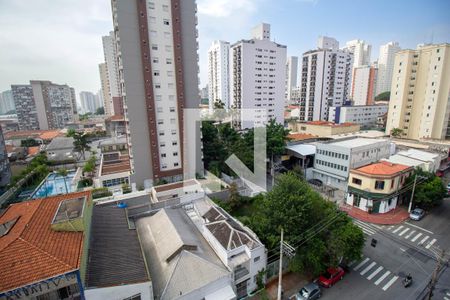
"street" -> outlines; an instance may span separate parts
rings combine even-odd
[[[364,223],[358,220],[354,220],[355,224],[361,228],[366,236],[366,244],[363,251],[363,259],[350,263],[350,273],[334,286],[328,289],[323,289],[323,299],[422,299],[428,292],[427,286],[431,278],[436,265],[436,258],[439,250],[450,248],[450,240],[448,236],[450,225],[450,200],[446,199],[442,205],[429,213],[420,221],[407,221],[397,225],[383,226]],[[432,299],[439,299],[450,300],[450,270],[445,266],[437,284]],[[410,273],[413,278],[413,284],[406,289],[401,282]],[[376,247],[371,246],[372,239],[377,240]]]

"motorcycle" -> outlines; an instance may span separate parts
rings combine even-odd
[[[405,288],[409,287],[412,283],[412,277],[409,275],[403,279],[403,284]]]

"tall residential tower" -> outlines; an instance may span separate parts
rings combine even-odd
[[[214,41],[210,47],[208,51],[208,90],[209,106],[211,110],[214,106],[214,102],[220,100],[224,104],[225,108],[230,108],[229,85],[229,54],[230,46],[229,42],[221,41]]]
[[[184,158],[192,148],[193,143],[200,143],[200,135],[184,129],[183,112],[184,108],[198,108],[200,102],[198,90],[197,18],[195,0],[112,0],[112,9],[118,60],[119,73],[127,131],[132,171],[132,183],[149,187],[163,180],[170,182],[178,181],[189,175],[202,172],[200,145],[196,149],[195,155],[196,159],[186,162]],[[190,142],[189,147],[185,147],[185,140]]]
[[[378,62],[378,72],[376,90],[377,95],[386,91],[390,91],[393,72],[395,55],[401,48],[397,42],[391,42],[380,46]]]

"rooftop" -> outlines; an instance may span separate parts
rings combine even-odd
[[[336,146],[348,148],[352,148],[366,146],[382,142],[386,142],[388,140],[382,139],[364,138],[357,137],[353,138],[343,139],[334,140],[327,143]]]
[[[124,116],[122,115],[114,115],[112,116],[111,116],[105,119],[106,123],[107,121],[116,122],[125,121]]]
[[[10,227],[6,234],[0,237],[0,292],[10,290],[31,283],[75,270],[80,267],[83,244],[83,232],[71,231],[56,231],[51,229],[51,224],[61,202],[65,200],[83,197],[90,198],[90,192],[80,192],[24,202],[10,205],[0,217],[0,225],[18,218],[14,225]]]
[[[126,136],[122,135],[123,136],[112,137],[107,139],[103,139],[99,141],[99,146],[113,145],[122,144],[127,144],[127,141]]]
[[[405,171],[412,168],[409,166],[404,165],[400,164],[397,164],[385,161],[381,161],[381,162],[374,163],[352,170],[359,173],[363,173],[369,175],[394,175],[401,172]]]
[[[409,149],[407,150],[398,152],[397,154],[400,155],[416,159],[423,161],[433,161],[441,156],[440,155],[440,154],[423,151],[415,149]]]
[[[103,154],[102,156],[103,158],[101,168],[101,176],[106,175],[127,172],[131,170],[130,160],[128,155],[119,155],[121,154],[117,152],[115,153]]]
[[[331,122],[325,121],[321,121],[317,120],[319,121],[312,121],[305,123],[308,125],[322,126],[329,127],[337,128],[339,127],[343,127],[358,126],[358,124],[354,123],[342,123],[338,124]]]
[[[59,130],[31,130],[27,131],[13,131],[5,133],[5,139],[16,139],[35,138],[39,138],[43,140],[50,140],[55,138],[56,137],[61,135],[61,131]]]
[[[311,134],[299,133],[290,133],[289,135],[288,133],[288,138],[292,141],[299,141],[303,140],[316,138],[317,136]]]
[[[67,149],[71,149],[74,147],[73,142],[74,144],[74,139],[71,137],[56,137],[58,138],[54,138],[46,147],[46,151],[50,150]]]
[[[401,164],[414,167],[421,166],[425,163],[424,162],[416,159],[401,155],[395,154],[386,159],[383,159],[383,161],[385,161],[393,163]]]
[[[157,193],[170,190],[175,189],[181,188],[189,186],[197,185],[199,184],[198,181],[191,179],[193,180],[188,180],[179,182],[166,184],[154,187],[154,189]]]
[[[90,262],[87,270],[86,285],[89,287],[97,287],[112,286],[150,281],[146,268],[138,237],[136,231],[129,228],[125,210],[114,205],[96,205],[93,209],[91,230],[90,253]]]

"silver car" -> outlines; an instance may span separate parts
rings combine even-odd
[[[317,299],[321,297],[321,292],[320,288],[317,284],[313,283],[309,283],[301,289],[300,290],[296,295],[296,300],[312,300]]]
[[[419,208],[416,208],[410,212],[410,219],[413,220],[417,221],[421,220],[424,216],[425,215],[425,211],[424,210]]]

